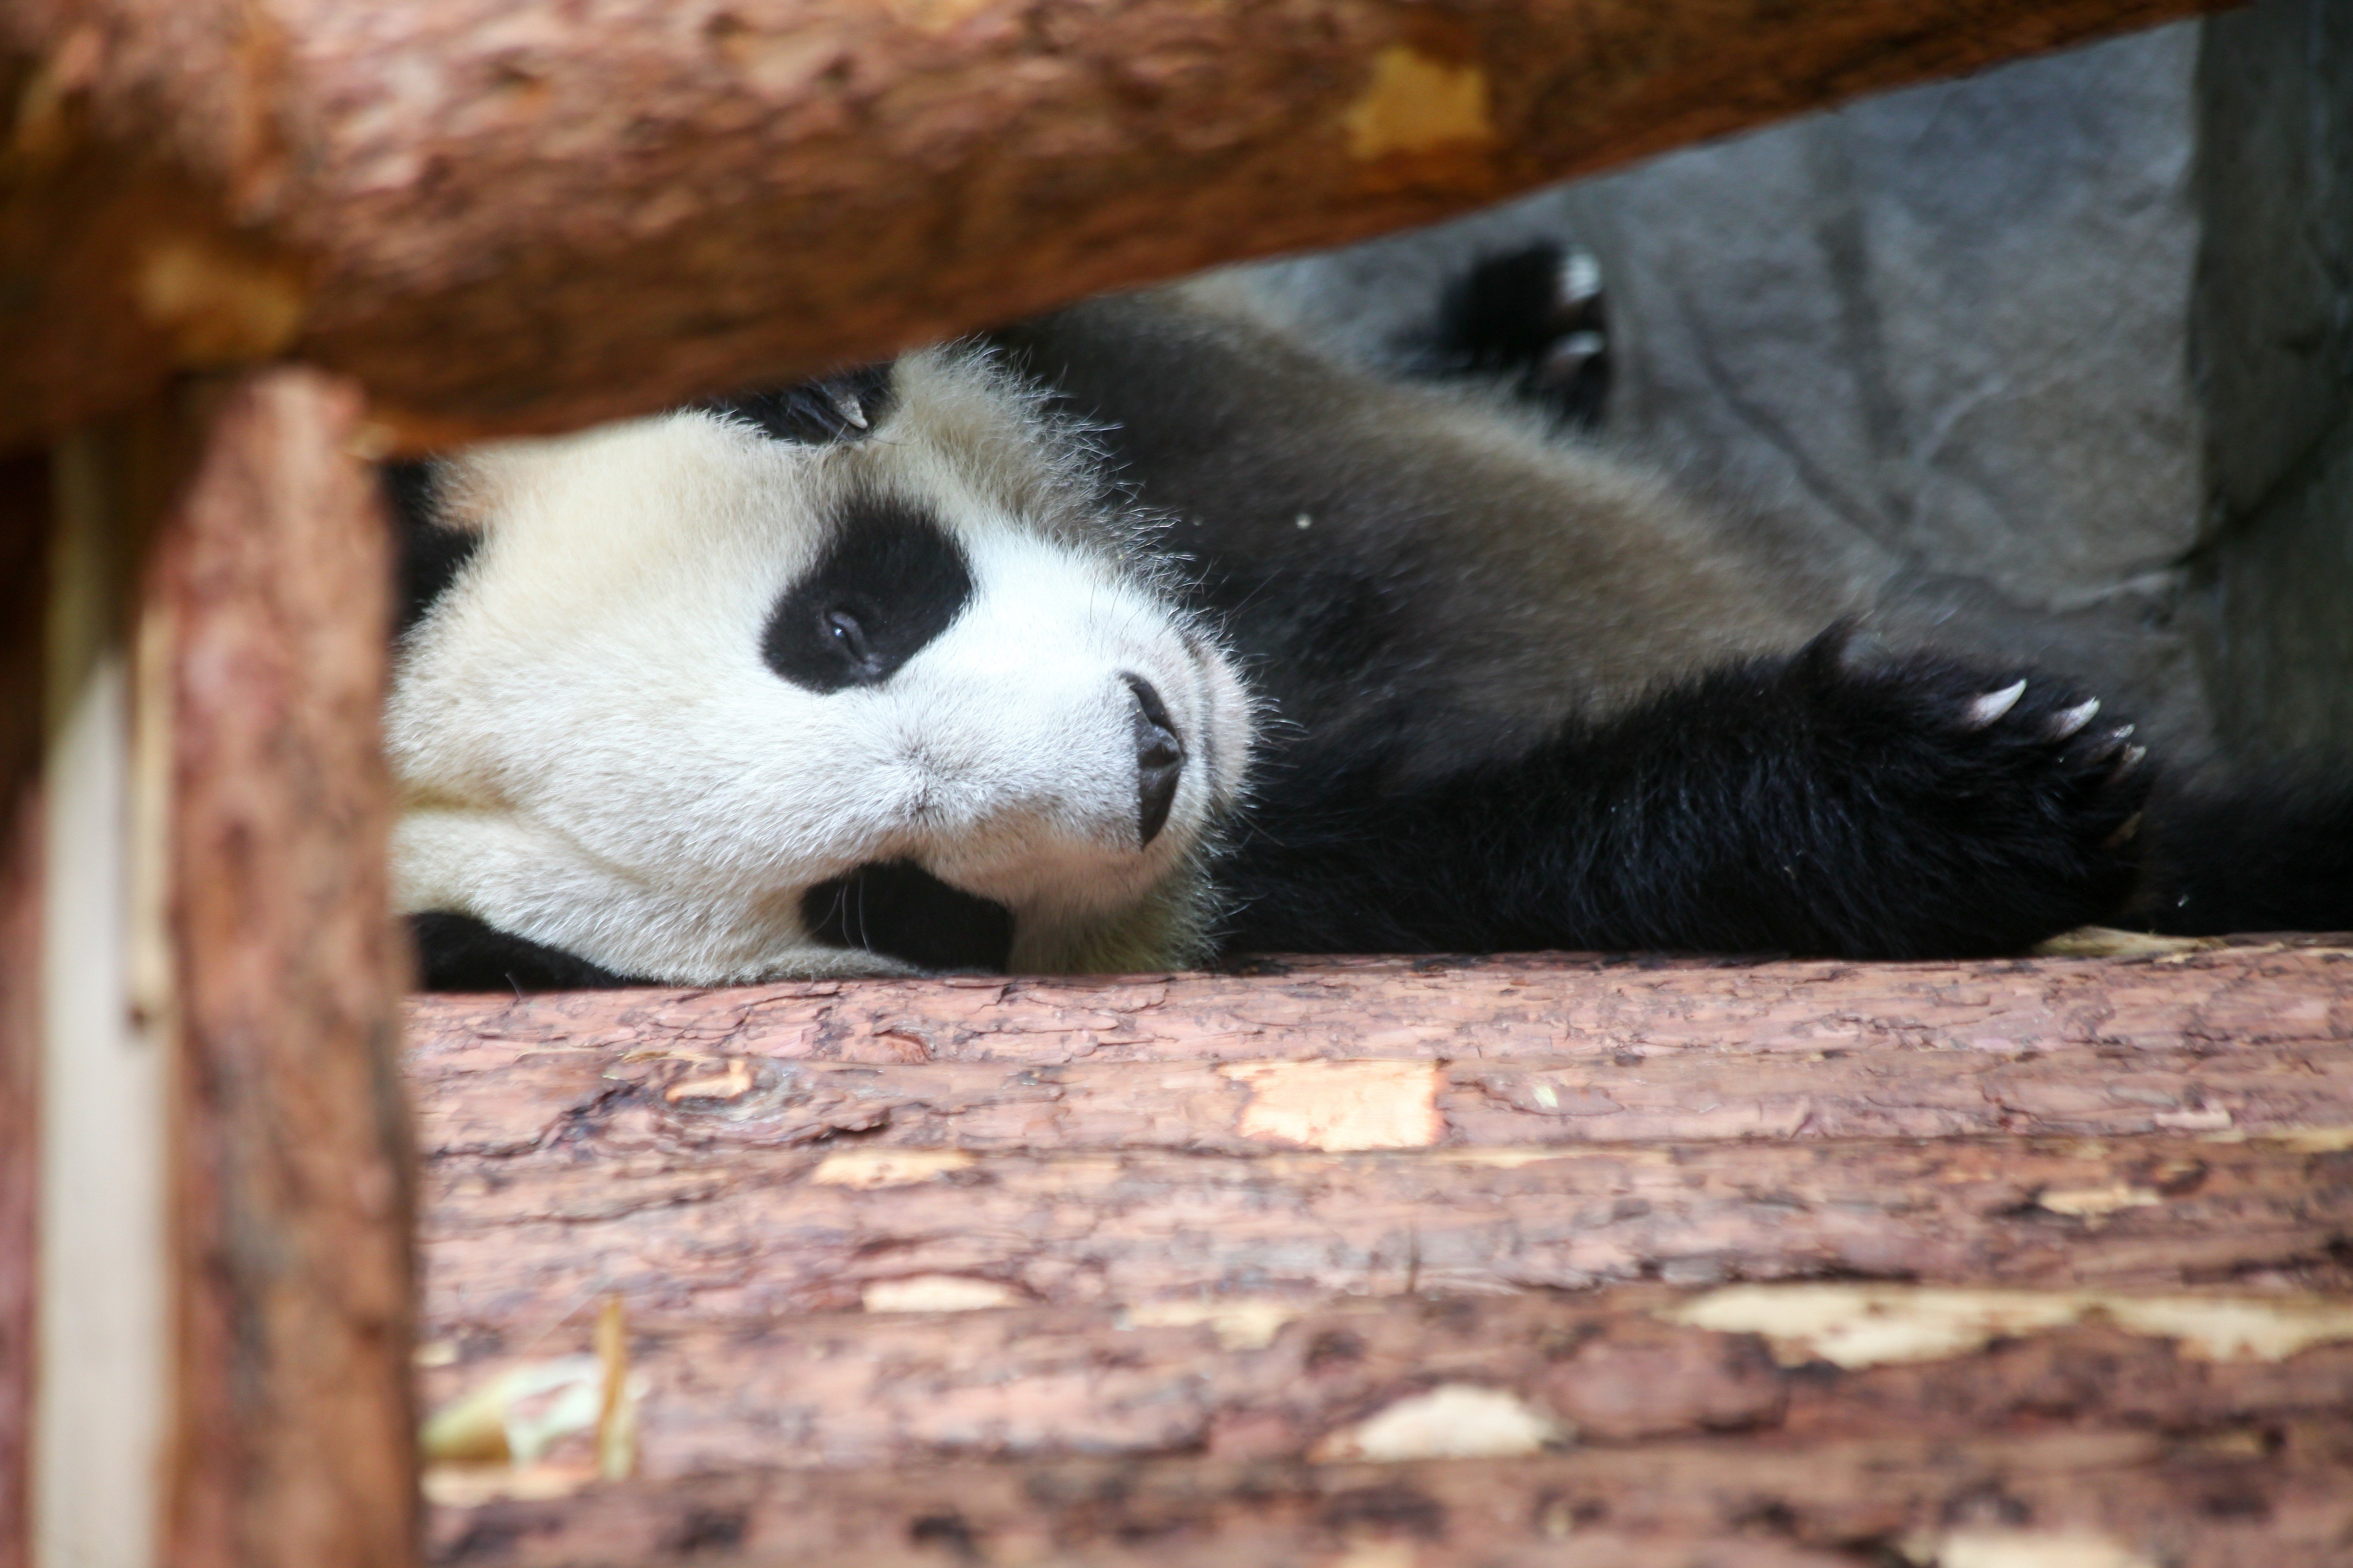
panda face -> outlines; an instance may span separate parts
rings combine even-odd
[[[395,852],[403,908],[463,913],[623,973],[688,984],[917,968],[1097,969],[1170,963],[1198,940],[1203,850],[1240,785],[1250,743],[1249,700],[1215,641],[1150,585],[1086,471],[1021,390],[976,355],[934,350],[899,362],[892,408],[862,440],[786,440],[732,409],[686,411],[564,438],[485,447],[447,463],[436,478],[446,522],[479,532],[480,546],[402,647],[386,728],[406,799]]]

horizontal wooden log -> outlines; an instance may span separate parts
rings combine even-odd
[[[1260,1152],[1304,1148],[1516,1147],[1676,1141],[2232,1131],[2353,1142],[2353,1051],[2309,1045],[2204,1051],[2063,1046],[2019,1052],[1907,1050],[1817,1055],[1684,1052],[1620,1066],[1590,1058],[1447,1062],[999,1063],[853,1064],[786,1060],[721,1047],[549,1050],[484,1045],[423,1057],[422,1141],[435,1153],[500,1156],[546,1147],[725,1152],[824,1142],[854,1133],[863,1148]]]
[[[2341,1045],[2353,1040],[2353,953],[2334,938],[2291,938],[2137,961],[2046,959],[1932,965],[1539,955],[1502,958],[1346,959],[1269,963],[1243,974],[1151,975],[1121,980],[818,981],[728,990],[418,996],[408,1005],[415,1071],[467,1071],[461,1053],[482,1047],[491,1064],[512,1059],[511,1047],[725,1053],[858,1063],[1349,1059],[1608,1059],[1619,1067],[1679,1051],[1827,1053],[1872,1046],[2016,1053],[2066,1045],[2211,1053],[2252,1046]]]
[[[2077,1296],[1843,1285],[1736,1289],[1696,1297],[1638,1287],[1575,1297],[1373,1299],[1304,1307],[1258,1298],[1096,1309],[821,1315],[640,1329],[634,1337],[640,1474],[654,1479],[766,1467],[861,1468],[1129,1454],[1293,1461],[1377,1448],[1493,1440],[1615,1445],[1746,1432],[1759,1442],[1877,1436],[1974,1438],[2076,1426],[2198,1432],[2259,1430],[2353,1410],[2353,1303],[2259,1298]],[[423,1383],[437,1407],[541,1361],[589,1350],[586,1315],[554,1332],[481,1332],[436,1347]],[[586,1433],[541,1462],[585,1467]],[[445,1488],[496,1486],[487,1472],[444,1472]],[[1440,1389],[1480,1389],[1501,1399],[1466,1400]],[[1420,1410],[1430,1423],[1416,1433],[1399,1416]]]
[[[1488,0],[1440,13],[1403,0],[1301,0],[1239,8],[1147,0],[1076,6],[1055,0],[619,0],[587,12],[545,0],[61,0],[0,10],[0,81],[12,131],[0,174],[0,449],[150,394],[173,370],[290,353],[360,378],[413,439],[579,424],[754,380],[786,377],[1220,260],[1355,237],[1859,94],[2194,12],[2200,0]]]
[[[2221,1143],[2182,1138],[1697,1144],[1216,1157],[1145,1151],[1090,1156],[818,1148],[683,1149],[591,1136],[522,1157],[444,1155],[428,1162],[424,1215],[427,1319],[442,1337],[543,1323],[609,1291],[640,1321],[916,1305],[1129,1305],[1231,1296],[1314,1301],[1346,1296],[1568,1289],[1651,1279],[1685,1284],[1848,1276],[1968,1283],[2161,1289],[2232,1280],[2339,1290],[2352,1285],[2353,1152],[2314,1152],[2267,1140]]]
[[[740,1472],[596,1487],[561,1497],[437,1509],[431,1528],[435,1560],[456,1568],[595,1568],[680,1563],[871,1568],[1055,1563],[1098,1568],[1414,1568],[1471,1562],[1503,1568],[1856,1568],[1856,1564],[2067,1564],[2069,1568],[2336,1568],[2353,1532],[2353,1426],[2340,1417],[2183,1438],[2147,1430],[1971,1440],[1903,1438],[1767,1446],[1729,1439],[1577,1451],[1517,1459],[1305,1466],[1241,1460],[1082,1461],[906,1470]]]

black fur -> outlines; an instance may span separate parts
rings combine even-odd
[[[409,915],[408,923],[422,989],[458,992],[607,988],[647,984],[617,974],[575,955],[500,931],[470,917],[439,910]]]
[[[935,519],[897,501],[868,499],[849,508],[816,570],[785,592],[772,612],[763,640],[763,658],[775,673],[807,689],[822,693],[881,683],[952,624],[970,600],[974,586],[968,563],[957,544]]]
[[[1239,899],[1229,943],[1242,951],[1486,951],[1552,948],[1768,951],[1899,959],[2000,953],[2116,910],[2133,884],[2133,843],[2119,838],[2147,790],[2111,729],[2053,740],[2054,714],[2073,699],[2058,683],[2037,679],[2010,713],[1980,728],[1967,722],[1968,703],[2004,679],[1928,657],[1872,668],[1847,663],[1842,630],[1785,660],[1735,666],[1669,692],[1605,724],[1574,724],[1524,754],[1408,784],[1393,780],[1382,747],[1299,744],[1273,759],[1224,879]]]
[[[1570,251],[1559,243],[1541,242],[1519,250],[1484,258],[1448,288],[1441,296],[1433,323],[1411,349],[1412,366],[1426,376],[1508,375],[1519,395],[1549,410],[1558,423],[1573,428],[1595,428],[1602,420],[1609,383],[1604,300],[1599,292],[1573,298],[1565,287]]]
[[[871,435],[886,416],[894,400],[890,362],[855,368],[792,386],[711,400],[700,406],[749,421],[773,438],[807,446],[861,440]]]
[[[2353,931],[2353,792],[2327,780],[2303,776],[2205,793],[2165,791],[2151,807],[2150,873],[2142,920],[2154,930],[2178,934],[2314,931]]]
[[[1015,925],[1012,915],[1003,905],[958,890],[908,862],[866,866],[808,889],[802,900],[802,919],[813,939],[832,945],[878,952],[930,970],[1001,972],[1008,965]]]
[[[395,636],[404,634],[418,622],[453,582],[479,547],[481,536],[471,531],[442,527],[434,519],[436,481],[430,462],[414,461],[385,464],[382,474],[398,542]]]

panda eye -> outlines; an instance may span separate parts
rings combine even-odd
[[[871,663],[871,654],[864,627],[855,616],[847,610],[836,607],[828,610],[820,617],[823,634],[831,646],[854,665],[864,666]]]

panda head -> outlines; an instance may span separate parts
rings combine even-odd
[[[394,864],[403,909],[458,913],[631,976],[683,984],[916,969],[1097,970],[1166,966],[1197,956],[1207,916],[1203,861],[1240,785],[1250,740],[1250,700],[1213,636],[1163,592],[1135,525],[1110,506],[1080,444],[984,353],[951,348],[910,355],[884,373],[545,439],[490,445],[433,464],[421,499],[444,578],[401,638],[386,732],[403,797]]]

